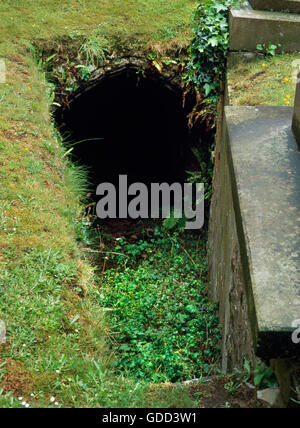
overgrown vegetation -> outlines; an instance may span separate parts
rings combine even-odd
[[[194,26],[194,37],[191,44],[191,58],[187,65],[187,72],[185,79],[200,91],[208,104],[214,105],[218,102],[221,81],[224,76],[226,65],[226,61],[229,45],[229,28],[228,19],[230,7],[238,8],[242,2],[239,0],[205,0],[198,4],[195,15]]]
[[[7,0],[1,3],[0,56],[5,58],[8,81],[0,86],[1,113],[0,122],[0,154],[2,189],[0,193],[0,317],[7,325],[7,342],[1,345],[0,366],[0,407],[192,407],[202,405],[211,406],[211,390],[200,387],[192,388],[179,384],[156,388],[150,382],[177,381],[195,376],[200,377],[217,371],[219,330],[217,323],[215,307],[208,302],[204,236],[184,240],[179,233],[156,229],[135,243],[135,238],[119,240],[109,250],[109,259],[96,257],[91,261],[82,254],[99,250],[103,256],[103,247],[96,248],[89,220],[82,216],[82,203],[86,194],[86,172],[68,162],[65,148],[54,130],[48,108],[53,102],[53,86],[49,85],[42,70],[44,61],[56,61],[56,55],[63,55],[64,44],[73,42],[82,59],[77,65],[83,81],[88,80],[93,67],[99,65],[109,51],[145,48],[144,52],[185,49],[191,37],[190,18],[195,1],[179,0],[98,1],[88,0],[62,2],[58,0],[22,1]],[[207,37],[203,51],[194,38],[190,68],[190,82],[204,88],[206,97],[215,101],[219,85],[211,86],[214,78],[221,76],[227,40],[226,16],[230,1],[203,1],[198,10],[198,41],[210,30],[201,24],[205,10],[212,29],[212,14],[219,8],[214,40]],[[33,61],[31,44],[42,46],[55,46],[56,51],[44,59],[38,50],[38,61]],[[60,70],[61,87],[75,90],[69,65]],[[225,380],[216,381],[213,392],[224,391]],[[228,407],[227,396],[220,395],[219,407]],[[191,182],[201,177],[192,171]],[[108,340],[112,342],[113,356],[108,350]],[[201,168],[200,175],[205,176],[205,168]],[[215,48],[216,59],[209,48]],[[207,53],[210,59],[205,63]]]
[[[164,231],[156,226],[153,230],[133,243],[122,237],[114,248],[116,265],[101,274],[101,302],[110,312],[110,323],[114,339],[114,346],[119,350],[115,365],[130,376],[154,382],[186,380],[215,373],[218,367],[220,330],[215,305],[209,303],[207,295],[206,238],[205,234],[199,235]]]

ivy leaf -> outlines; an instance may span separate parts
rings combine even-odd
[[[217,46],[219,41],[218,40],[216,37],[212,37],[214,38],[209,39],[208,43],[213,47]]]
[[[260,386],[265,376],[265,374],[263,373],[261,374],[260,374],[256,376],[255,375],[254,382],[255,386],[258,387]]]
[[[205,92],[205,97],[207,97],[209,95],[213,88],[213,85],[206,83],[203,87],[203,88]]]

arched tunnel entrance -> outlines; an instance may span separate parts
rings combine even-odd
[[[186,113],[182,105],[182,91],[179,85],[172,85],[157,73],[140,74],[136,67],[127,67],[106,74],[79,93],[70,102],[69,107],[60,111],[56,116],[60,130],[65,139],[73,144],[72,159],[88,166],[93,192],[99,183],[104,182],[117,183],[119,174],[126,174],[129,182],[142,182],[146,184],[158,182],[181,182],[184,178],[191,136],[187,124]]]
[[[95,269],[95,279],[99,293],[99,306],[112,312],[110,323],[113,338],[111,342],[116,358],[113,366],[122,373],[141,379],[157,382],[168,380],[175,382],[202,375],[204,366],[214,367],[219,356],[213,339],[212,345],[203,345],[203,337],[217,338],[217,317],[212,318],[215,310],[208,305],[205,288],[206,274],[206,227],[193,230],[184,229],[185,219],[172,230],[172,215],[161,225],[162,219],[146,216],[135,217],[131,215],[100,217],[97,210],[98,198],[95,194],[96,187],[103,182],[114,183],[118,189],[119,175],[128,175],[128,183],[185,183],[188,176],[185,171],[190,171],[194,180],[202,180],[210,164],[210,146],[212,135],[205,122],[198,121],[191,131],[187,114],[192,110],[195,99],[194,93],[183,103],[183,90],[178,79],[176,84],[154,69],[140,75],[136,67],[123,67],[103,75],[78,91],[69,101],[69,106],[56,113],[57,123],[66,142],[71,141],[73,160],[90,168],[90,188],[95,200],[85,206],[84,221],[74,219],[79,241],[84,244],[83,248]],[[173,199],[175,212],[176,202],[187,202],[183,193]],[[191,324],[195,336],[187,335],[188,328],[187,319]],[[209,328],[206,319],[213,320]],[[187,351],[183,356],[182,349]]]

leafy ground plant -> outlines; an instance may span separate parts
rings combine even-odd
[[[275,375],[271,366],[267,367],[262,364],[258,366],[257,367],[254,372],[255,373],[254,382],[255,386],[261,389],[278,387],[278,384]]]
[[[100,303],[109,311],[109,318],[114,338],[114,348],[117,352],[115,366],[137,379],[146,379],[153,382],[178,381],[212,373],[218,361],[220,332],[215,304],[210,303],[207,296],[207,275],[205,257],[205,237],[197,237],[190,235],[185,238],[177,232],[168,233],[156,226],[152,236],[132,244],[125,239],[120,239],[115,249],[117,264],[106,271],[101,283]]]

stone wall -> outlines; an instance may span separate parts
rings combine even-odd
[[[213,196],[211,206],[208,258],[211,287],[210,291],[212,300],[220,303],[219,317],[222,328],[222,369],[229,372],[234,368],[243,366],[244,359],[249,360],[254,366],[255,360],[255,329],[251,327],[246,291],[248,274],[247,269],[243,266],[240,240],[243,234],[235,212],[233,190],[235,185],[231,170],[226,141],[228,140],[227,132],[223,111],[224,97],[219,104],[219,119],[216,139],[215,158],[215,171],[213,185]]]

